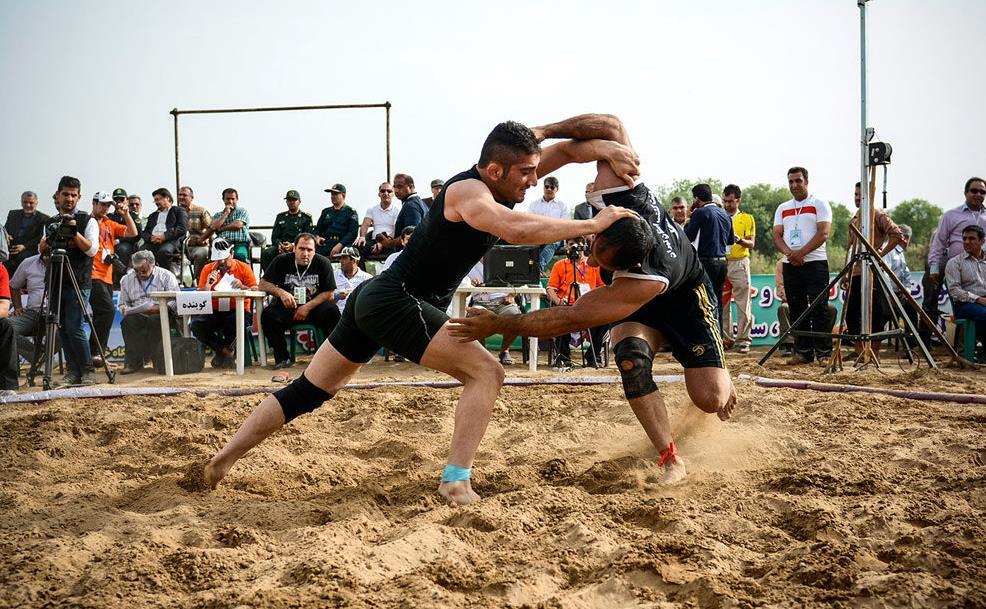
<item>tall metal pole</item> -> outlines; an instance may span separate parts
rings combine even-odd
[[[868,164],[868,148],[869,136],[867,122],[867,104],[868,92],[866,54],[867,50],[866,23],[866,4],[868,0],[857,0],[860,13],[860,69],[861,91],[860,164],[860,206],[858,212],[860,221],[861,233],[871,239],[871,204],[869,194],[869,179],[867,174]],[[870,315],[871,307],[871,278],[868,259],[861,260],[860,291],[861,321],[861,334],[867,334],[871,333],[872,320]]]
[[[178,121],[179,113],[176,107],[170,112],[173,116],[174,120],[174,142],[175,164],[175,197],[180,189],[179,151],[179,136]]]
[[[390,118],[391,103],[388,100],[385,104],[386,118],[386,158],[387,174],[385,177],[385,181],[391,180],[391,141]]]

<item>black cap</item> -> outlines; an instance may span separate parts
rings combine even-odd
[[[126,190],[122,188],[115,188],[112,193],[112,199],[119,199],[121,198],[126,199],[128,195]]]

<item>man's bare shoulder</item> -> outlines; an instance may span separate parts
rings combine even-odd
[[[458,201],[471,200],[481,197],[492,199],[492,194],[488,186],[481,180],[473,178],[458,181],[448,186],[445,194],[447,202],[451,198]]]

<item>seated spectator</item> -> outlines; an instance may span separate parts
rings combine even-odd
[[[9,391],[18,389],[19,364],[14,330],[9,318],[11,301],[11,294],[9,284],[9,276],[5,266],[0,265],[0,390]]]
[[[359,251],[352,247],[342,248],[340,260],[340,267],[335,273],[335,283],[336,287],[335,298],[339,312],[344,311],[348,296],[363,282],[373,277],[358,267],[360,256]]]
[[[226,188],[221,192],[224,205],[223,210],[215,215],[209,229],[220,238],[230,243],[233,249],[233,257],[237,260],[249,264],[251,259],[250,253],[249,216],[246,209],[238,206],[238,192],[232,188]]]
[[[403,173],[398,173],[394,175],[393,185],[395,194],[402,203],[394,228],[395,234],[401,233],[405,227],[419,225],[428,214],[429,209],[416,192],[413,177]]]
[[[18,355],[25,360],[33,363],[35,356],[35,337],[43,332],[44,321],[42,302],[45,291],[45,277],[50,255],[50,249],[43,254],[37,254],[24,260],[18,267],[10,281],[13,309],[10,318],[16,337]],[[22,291],[27,291],[27,303],[22,301]]]
[[[91,217],[97,221],[99,232],[98,250],[93,258],[92,282],[89,297],[92,319],[89,341],[94,366],[102,367],[104,362],[100,352],[100,346],[105,351],[115,316],[115,310],[113,300],[113,262],[116,257],[115,250],[116,239],[133,237],[137,236],[137,229],[132,217],[128,213],[124,213],[125,224],[119,224],[108,218],[109,205],[113,202],[110,194],[101,192],[93,205]]]
[[[395,229],[397,219],[401,209],[401,205],[393,205],[394,188],[387,182],[383,182],[378,188],[379,204],[368,209],[359,230],[359,235],[353,243],[353,246],[359,249],[363,258],[371,255],[383,257],[393,251],[398,244]]]
[[[323,210],[313,233],[316,237],[317,253],[330,258],[339,254],[343,248],[352,245],[357,236],[359,224],[357,212],[346,204],[346,186],[337,183],[324,191],[330,193],[331,205]]]
[[[556,197],[560,187],[558,179],[553,176],[544,178],[543,187],[543,196],[531,203],[528,209],[529,213],[542,216],[566,219],[570,217],[568,206]],[[539,256],[540,267],[543,273],[547,270],[551,260],[563,242],[559,241],[541,245]]]
[[[37,210],[38,200],[37,196],[34,192],[26,191],[21,196],[21,209],[16,209],[9,211],[4,227],[6,229],[9,251],[9,259],[4,262],[9,274],[13,274],[21,263],[28,258],[38,254],[38,245],[43,234],[44,226],[49,216]]]
[[[775,295],[781,302],[777,311],[777,315],[780,335],[783,335],[791,326],[790,309],[787,299],[783,277],[783,259],[780,259],[775,267]],[[795,338],[792,334],[785,338],[781,344],[782,350],[782,355],[787,356],[794,355]],[[837,308],[827,301],[827,308],[830,320],[834,321],[839,319]]]
[[[188,220],[188,232],[184,247],[184,253],[192,267],[192,277],[197,280],[210,255],[209,246],[209,240],[212,233],[210,226],[212,218],[208,211],[203,207],[194,203],[194,193],[192,188],[188,186],[181,186],[178,192],[179,207],[185,210]]]
[[[142,370],[146,362],[151,360],[156,352],[160,352],[162,342],[159,303],[148,294],[158,291],[179,291],[180,287],[177,277],[169,270],[156,266],[154,257],[149,251],[138,251],[132,257],[133,268],[121,280],[118,308],[122,316],[121,327],[125,349],[123,374],[132,374]],[[176,306],[174,301],[170,301],[169,306],[173,315]]]
[[[421,200],[429,211],[444,186],[444,181],[440,179],[433,179],[430,183],[430,187],[432,195]]]
[[[340,319],[341,314],[334,302],[335,281],[333,268],[330,259],[315,253],[315,236],[309,233],[301,233],[296,239],[294,251],[280,254],[273,259],[260,282],[260,289],[274,297],[262,313],[261,324],[273,351],[275,360],[274,369],[291,367],[285,335],[285,331],[299,324],[313,324],[328,335]]]
[[[983,246],[986,239],[986,231],[978,225],[970,224],[962,229],[962,238],[963,252],[947,261],[945,268],[945,281],[954,306],[954,314],[957,319],[965,319],[974,321],[978,340],[986,344],[986,258],[983,251]]]
[[[393,263],[407,245],[415,231],[415,226],[408,226],[403,229],[397,240],[397,250],[389,254],[382,266],[380,272],[387,270]]]
[[[560,260],[552,267],[547,287],[547,296],[553,306],[572,306],[578,298],[591,290],[605,285],[597,267],[588,265],[585,241],[580,238],[567,241],[567,258]],[[588,328],[591,346],[587,359],[588,366],[596,368],[600,364],[604,337],[609,325]],[[570,335],[566,334],[555,338],[556,355],[552,366],[556,368],[571,368]]]
[[[270,263],[277,255],[294,251],[297,237],[302,234],[311,234],[314,229],[311,214],[300,209],[301,199],[298,190],[288,190],[285,196],[286,211],[277,214],[271,233],[271,245],[264,248],[261,253],[261,269],[264,274]]]
[[[129,196],[124,188],[117,188],[111,193],[114,205],[114,210],[107,214],[107,218],[121,225],[126,224],[124,213],[128,214],[134,221],[138,234],[132,237],[117,238],[114,249],[120,264],[114,264],[114,286],[118,285],[121,277],[126,274],[131,265],[131,255],[139,249],[140,235],[143,229],[142,219],[139,214],[140,210],[140,197],[135,194]]]
[[[154,254],[157,265],[177,273],[177,258],[180,252],[181,240],[186,236],[188,229],[188,220],[183,208],[173,206],[173,198],[169,190],[165,188],[157,188],[152,194],[157,210],[151,213],[141,234],[143,241],[143,249],[150,251]]]
[[[517,301],[517,295],[504,292],[480,292],[474,294],[471,299],[471,306],[478,306],[500,315],[519,315],[523,313]],[[513,364],[514,362],[509,352],[509,348],[517,337],[513,335],[503,335],[499,352],[499,362],[504,366]],[[468,273],[467,278],[472,286],[483,286],[484,270],[484,264],[481,259]]]
[[[235,353],[234,349],[236,334],[235,311],[230,298],[213,298],[213,314],[197,317],[191,324],[191,330],[194,337],[212,349],[214,356],[210,363],[213,368],[235,368]],[[256,289],[257,282],[250,265],[234,258],[232,244],[224,239],[215,238],[211,247],[211,262],[205,266],[199,279],[199,290],[212,291],[216,289],[221,290],[225,286],[219,282],[227,275],[231,275],[231,282],[228,289]],[[251,302],[246,300],[245,322],[248,326],[252,324]]]

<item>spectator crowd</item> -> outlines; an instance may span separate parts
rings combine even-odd
[[[301,324],[313,326],[325,337],[336,324],[352,290],[372,276],[366,270],[367,259],[386,269],[406,245],[442,192],[442,179],[430,182],[431,197],[419,197],[412,176],[400,172],[378,186],[378,202],[362,218],[347,202],[347,186],[337,182],[326,189],[330,203],[316,216],[305,210],[299,190],[287,190],[284,210],[276,215],[268,242],[252,228],[250,215],[234,187],[221,191],[222,208],[213,213],[196,203],[192,187],[179,187],[176,205],[170,189],[160,187],[151,193],[154,209],[144,217],[141,197],[122,188],[93,194],[90,209],[81,208],[82,186],[77,178],[63,176],[53,197],[54,214],[42,212],[36,192],[23,192],[19,208],[9,211],[0,244],[0,389],[17,389],[22,360],[35,372],[44,358],[45,309],[58,311],[58,331],[51,348],[62,354],[66,372],[59,385],[94,385],[96,368],[109,367],[104,354],[115,315],[120,314],[125,353],[122,374],[140,372],[161,348],[159,307],[151,292],[179,290],[185,270],[199,290],[256,288],[270,296],[260,320],[274,355],[275,369],[293,365],[285,334]],[[724,347],[746,354],[752,345],[751,256],[758,235],[754,217],[742,210],[742,189],[731,183],[716,194],[709,184],[694,184],[690,204],[680,195],[664,203],[684,239],[691,241],[719,300],[710,304],[719,320]],[[828,286],[831,274],[842,261],[830,262],[826,249],[833,222],[831,205],[811,194],[808,169],[794,166],[786,172],[791,199],[776,206],[770,236],[781,256],[776,265],[776,294],[783,303],[778,314],[782,334]],[[923,309],[938,320],[938,295],[946,287],[957,318],[970,320],[981,342],[986,336],[985,181],[975,176],[965,183],[962,204],[945,212],[932,237],[925,271]],[[539,244],[536,255],[547,282],[547,299],[552,306],[567,306],[610,279],[589,261],[592,236],[588,240]],[[215,298],[212,314],[197,317],[191,324],[192,335],[211,351],[213,368],[231,368],[235,359],[235,316],[228,298]],[[833,340],[816,334],[833,332],[835,308],[816,306],[797,328],[817,335],[796,334],[784,346],[791,364],[807,364],[831,357]],[[908,288],[910,272],[904,255],[913,231],[877,209],[873,215],[874,247]],[[606,326],[550,340],[555,367],[571,367],[571,346],[582,347],[586,366],[599,366],[604,360]],[[528,206],[529,214],[590,219],[595,211],[586,201],[571,208],[559,198],[560,181],[550,176],[543,181],[543,194]],[[506,289],[477,295],[472,303],[502,314],[521,314],[524,301]],[[860,266],[848,273],[846,324],[849,335],[860,333]],[[890,302],[877,290],[873,300],[873,331],[892,321]],[[508,366],[514,337],[503,337],[499,361]],[[483,282],[481,265],[466,279],[474,286]],[[58,261],[64,272],[51,273],[53,259]],[[860,246],[850,234],[850,253]],[[855,202],[860,206],[860,185],[856,183]],[[736,302],[737,318],[733,324],[731,303]],[[849,222],[860,227],[858,213]],[[247,325],[253,321],[247,306]]]

